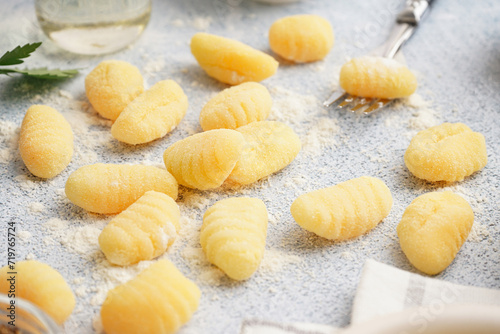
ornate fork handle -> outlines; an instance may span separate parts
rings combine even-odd
[[[408,2],[407,7],[400,12],[397,16],[396,22],[398,23],[392,30],[387,41],[382,46],[381,56],[389,58],[393,58],[402,46],[413,34],[416,27],[427,12],[430,7],[432,0],[412,0]]]

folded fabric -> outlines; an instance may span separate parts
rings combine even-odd
[[[341,332],[337,328],[329,326],[309,323],[280,323],[256,319],[246,319],[242,322],[240,334],[333,334]]]
[[[401,311],[405,309],[421,306],[428,307],[432,310],[438,310],[449,304],[467,304],[500,305],[500,290],[495,290],[483,288],[464,286],[407,272],[370,259],[365,262],[355,297],[351,317],[351,324],[356,324],[380,316]]]
[[[500,290],[464,286],[407,272],[370,259],[365,262],[355,296],[351,318],[351,324],[358,324],[377,317],[421,306],[431,311],[441,309],[448,304],[467,304],[500,305]],[[240,334],[340,334],[342,330],[331,326],[307,323],[283,323],[254,319],[245,319],[242,324]]]

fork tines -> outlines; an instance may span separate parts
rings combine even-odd
[[[337,108],[342,109],[346,109],[352,112],[361,111],[365,113],[369,113],[384,107],[394,100],[375,98],[366,98],[354,96],[342,91],[338,91],[330,96],[328,100],[324,102],[324,106],[328,107],[335,104]]]

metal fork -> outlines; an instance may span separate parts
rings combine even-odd
[[[405,9],[398,14],[396,20],[396,24],[392,30],[387,41],[383,44],[371,52],[370,55],[375,56],[380,56],[388,58],[394,58],[402,46],[413,34],[416,28],[419,24],[425,13],[427,13],[433,0],[409,0]],[[340,109],[345,108],[353,112],[365,108],[364,113],[369,113],[382,108],[394,101],[393,99],[367,98],[354,96],[339,89],[332,94],[323,104],[326,108],[332,105],[336,105]]]

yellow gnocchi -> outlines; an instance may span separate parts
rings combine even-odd
[[[465,177],[470,175],[486,166],[487,162],[487,155],[485,139],[483,135],[477,132],[473,132],[469,127],[461,123],[443,123],[443,124],[422,131],[415,135],[405,153],[404,158],[405,163],[410,172],[418,178],[430,181],[445,181],[449,182],[462,181]]]
[[[142,93],[144,89],[142,76],[139,70],[128,62],[115,60],[110,60],[102,62],[88,74],[85,80],[85,86],[87,98],[93,107],[102,117],[113,120],[116,120],[120,114],[129,103]]]
[[[235,40],[205,33],[196,33],[191,40],[191,52],[201,67],[208,75],[224,83],[235,85],[245,82],[252,81],[259,82],[273,75],[276,71],[278,67],[278,62],[270,56],[247,45]]]
[[[252,276],[259,266],[264,253],[268,221],[268,213],[265,205],[260,199],[243,197],[225,199],[217,202],[205,212],[200,237],[202,248],[210,262],[218,267],[234,280],[244,280]]]
[[[114,264],[123,266],[137,263],[144,260],[150,260],[163,254],[176,238],[179,227],[180,212],[178,206],[172,198],[163,193],[152,191],[148,191],[135,202],[126,209],[111,220],[101,233],[98,239],[100,247],[109,262]]]
[[[246,142],[242,154],[231,173],[227,179],[228,182],[243,185],[252,183],[284,168],[294,160],[301,148],[301,143],[299,138],[290,127],[282,123],[273,121],[263,121],[252,123],[237,129],[243,136]]]
[[[68,199],[76,205],[86,210],[97,213],[108,214],[114,214],[123,211],[148,191],[152,190],[164,193],[176,200],[178,193],[178,185],[174,177],[166,170],[152,166],[107,164],[98,163],[98,164],[83,166],[71,174],[68,179],[65,186],[65,192]]]
[[[311,62],[323,59],[328,54],[334,43],[334,35],[333,30],[329,22],[321,16],[315,15],[295,15],[280,19],[273,23],[269,31],[269,41],[271,49],[280,56],[288,60],[300,63],[307,62]]]
[[[34,260],[27,261],[18,261],[15,265],[15,270],[11,270],[9,266],[5,266],[0,269],[0,293],[7,294],[12,290],[15,290],[15,295],[28,301],[37,306],[51,317],[57,324],[61,325],[71,314],[75,306],[75,298],[73,293],[61,274],[57,271],[48,265]],[[17,274],[10,274],[10,272],[16,272]]]
[[[400,98],[409,96],[415,92],[417,87],[417,81],[415,76],[407,67],[393,59],[380,57],[364,56],[358,58],[354,58],[342,66],[339,77],[340,85],[347,93],[357,96],[369,98],[382,98],[389,99]]]
[[[179,141],[175,143],[166,149],[163,156],[165,165],[167,169],[176,179],[178,183],[186,187],[204,190],[216,188],[222,185],[235,166],[242,153],[245,140],[242,134],[234,130],[226,129],[218,129],[196,134]]]
[[[401,221],[397,227],[397,232],[401,247],[410,262],[419,270],[430,275],[438,274],[449,266],[466,240],[473,224],[474,218],[473,210],[465,199],[449,191],[427,193],[414,199],[404,212]]]
[[[188,322],[198,307],[201,293],[197,285],[188,279],[168,260],[161,260],[152,264],[133,279],[109,291],[100,311],[104,331],[108,334],[131,334],[144,333],[167,334],[175,333],[181,326]]]
[[[29,171],[36,176],[43,178],[51,178],[57,175],[65,169],[70,162],[73,154],[73,133],[70,125],[63,116],[54,109],[50,107],[42,105],[33,105],[28,109],[22,122],[19,141],[19,150],[22,159]]]
[[[372,177],[364,176],[343,182],[331,187],[317,190],[301,195],[292,203],[291,212],[294,219],[301,227],[322,237],[332,240],[343,240],[353,238],[364,234],[373,228],[389,214],[393,203],[391,192],[382,180]]]
[[[258,83],[252,82],[248,82],[224,90],[211,99],[203,108],[199,117],[201,126],[204,131],[222,128],[231,129],[235,129],[253,122],[265,120],[269,115],[272,105],[272,99],[266,87]]]
[[[111,129],[112,136],[120,141],[130,144],[140,144],[149,142],[164,136],[175,128],[180,122],[186,113],[188,106],[188,100],[182,89],[178,84],[171,80],[165,80],[159,82],[136,98],[129,104],[125,108],[116,120]]]

